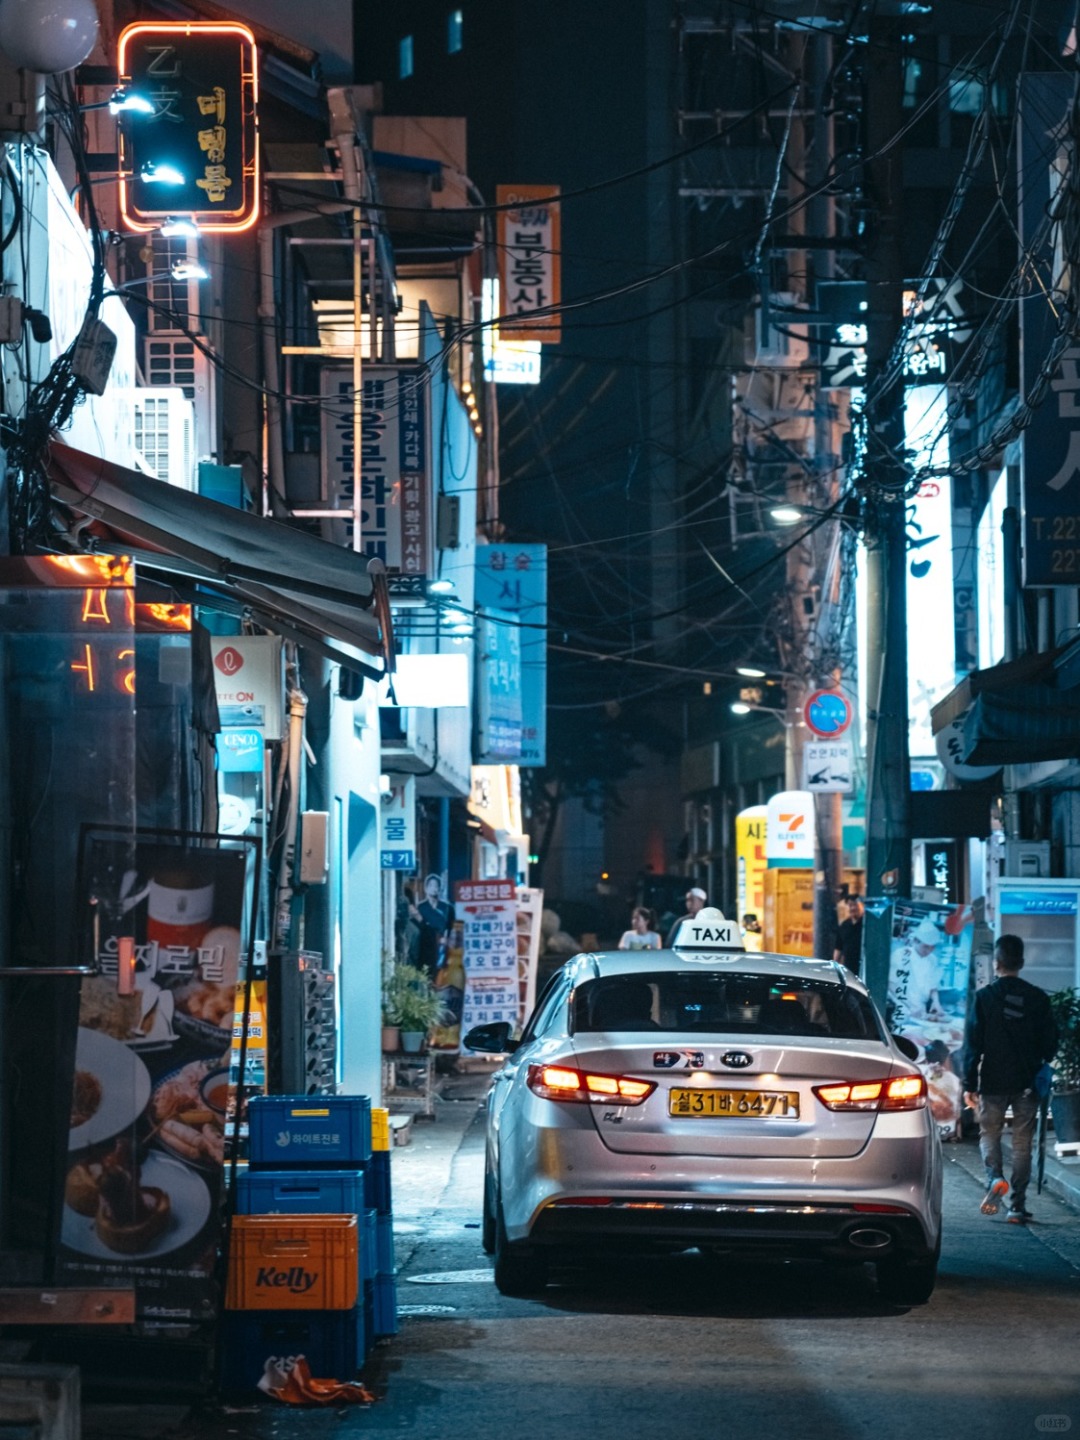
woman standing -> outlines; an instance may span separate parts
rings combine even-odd
[[[619,950],[657,950],[661,948],[661,938],[655,928],[655,916],[653,911],[644,907],[637,907],[632,912],[630,929],[623,933],[618,943]]]

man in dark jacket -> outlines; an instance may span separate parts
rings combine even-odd
[[[977,992],[967,1027],[964,1056],[965,1102],[977,1111],[980,1128],[980,1150],[987,1173],[988,1189],[980,1207],[983,1214],[994,1215],[1009,1186],[1003,1177],[1001,1138],[1007,1111],[1011,1105],[1013,1163],[1008,1221],[1019,1225],[1032,1218],[1025,1205],[1038,1103],[1034,1087],[1036,1073],[1057,1051],[1057,1031],[1046,992],[1018,977],[1024,962],[1023,941],[1016,935],[1002,935],[994,948],[996,980]]]

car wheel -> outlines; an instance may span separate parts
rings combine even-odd
[[[494,1178],[490,1171],[485,1170],[481,1236],[481,1242],[484,1253],[491,1255],[495,1252],[496,1234],[496,1218],[495,1209]]]
[[[877,1281],[877,1290],[880,1297],[892,1303],[904,1305],[926,1304],[934,1291],[937,1277],[938,1257],[936,1253],[924,1260],[912,1261],[897,1257],[878,1261],[876,1265]]]
[[[510,1242],[507,1238],[501,1203],[497,1199],[495,1215],[494,1256],[494,1279],[496,1287],[502,1295],[524,1297],[536,1294],[544,1288],[547,1282],[547,1262],[544,1254],[524,1242]]]

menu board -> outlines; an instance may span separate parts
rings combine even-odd
[[[503,1021],[517,1026],[520,1013],[516,912],[518,908],[514,883],[507,880],[470,880],[458,882],[455,887],[457,914],[462,923],[465,985],[461,1030],[464,1034],[474,1025]]]
[[[212,1274],[217,1258],[236,987],[244,934],[250,848],[245,842],[175,843],[92,832],[84,840],[81,885],[92,927],[89,940],[99,973],[82,981],[61,1237],[60,1271],[68,1284],[133,1284],[139,1320],[170,1325],[212,1317],[217,1308]]]

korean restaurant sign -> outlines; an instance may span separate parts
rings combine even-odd
[[[259,210],[259,170],[257,132],[258,72],[255,39],[248,27],[235,23],[151,23],[131,24],[120,34],[117,65],[121,84],[153,102],[155,113],[128,117],[120,128],[120,209],[126,227],[137,232],[156,229],[168,215],[190,215],[203,230],[220,233],[245,230],[255,223]],[[175,184],[146,180],[147,167],[173,166],[183,179]]]
[[[518,666],[520,681],[520,737],[514,762],[523,767],[543,766],[546,762],[547,546],[536,544],[507,545],[495,544],[476,547],[475,604],[481,618],[495,614],[517,620]],[[507,756],[481,747],[476,763]]]
[[[462,1034],[476,1024],[504,1021],[517,1025],[521,1019],[517,935],[517,893],[513,882],[506,880],[467,880],[455,884],[456,917],[462,922],[465,981],[465,991],[461,1024]]]
[[[908,327],[904,355],[904,378],[907,385],[929,384],[949,379],[959,346],[970,338],[973,329],[964,309],[963,282],[958,278],[947,280],[935,277],[924,289],[920,282],[907,281],[902,299]],[[821,348],[822,387],[856,389],[865,385],[867,361],[867,286],[865,281],[822,282],[818,287],[818,307],[832,317],[828,323],[818,325]]]
[[[364,366],[363,379],[361,454],[361,549],[366,556],[382,560],[389,573],[391,589],[430,577],[432,562],[432,450],[429,385],[421,367]],[[349,367],[324,366],[321,377],[321,457],[324,500],[347,511],[352,508],[355,477],[352,373]]]
[[[1059,190],[1070,169],[1072,84],[1068,74],[1035,73],[1022,76],[1019,101],[1019,174],[1020,246],[1031,258],[1032,280],[1021,300],[1020,397],[1030,395],[1057,334],[1061,292],[1070,279],[1062,251],[1061,223],[1045,224],[1059,209]],[[1022,434],[1022,525],[1023,578],[1025,586],[1076,586],[1080,581],[1080,344],[1066,347],[1052,375],[1048,389]]]
[[[499,288],[503,317],[499,326],[499,340],[504,342],[533,341],[558,344],[562,336],[559,314],[533,314],[561,303],[561,216],[559,187],[545,186],[498,185],[496,189],[498,220]]]

